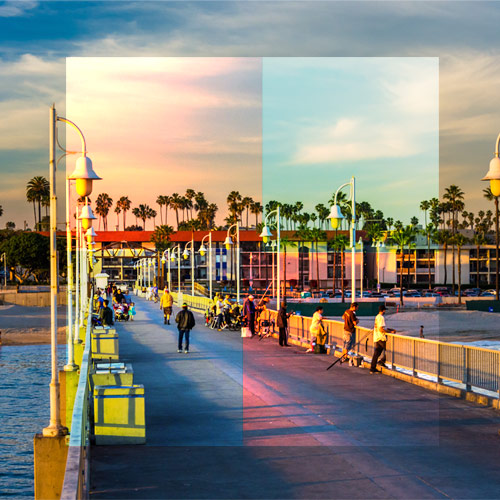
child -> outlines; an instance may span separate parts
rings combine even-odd
[[[133,321],[133,317],[134,317],[136,313],[135,308],[135,303],[131,302],[129,308],[128,313],[130,322],[131,321]]]

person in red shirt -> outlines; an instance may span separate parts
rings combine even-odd
[[[358,308],[358,302],[353,302],[348,310],[343,313],[342,319],[344,320],[343,345],[342,359],[341,362],[347,361],[348,352],[354,347],[355,339],[356,327],[360,321],[355,314]]]

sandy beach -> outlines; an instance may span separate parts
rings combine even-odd
[[[3,346],[14,345],[23,345],[50,344],[50,308],[43,307],[27,307],[15,305],[2,305],[0,308],[0,323],[1,341]],[[63,344],[66,342],[66,308],[62,306],[58,308],[58,343]]]

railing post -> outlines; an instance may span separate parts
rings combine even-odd
[[[412,376],[415,377],[416,377],[416,339],[413,339],[411,344],[412,346]]]
[[[437,378],[437,382],[439,385],[442,381],[441,376],[441,365],[440,367],[441,359],[441,346],[438,342],[436,345],[437,351],[437,357],[436,362],[437,360],[436,370]]]
[[[466,391],[470,391],[471,389],[470,379],[469,360],[470,356],[469,351],[469,349],[463,346],[462,345],[463,350],[464,370],[464,382]]]
[[[391,370],[395,371],[395,337],[393,336],[391,336]]]

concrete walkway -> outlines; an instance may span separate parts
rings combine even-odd
[[[177,354],[177,332],[175,326],[163,326],[159,305],[138,299],[136,322],[118,324],[121,359],[133,363],[135,382],[145,385],[146,395],[147,446],[92,447],[91,494],[92,498],[190,498],[225,499],[256,498],[500,498],[500,415],[497,411],[431,392],[382,375],[370,375],[367,370],[338,364],[326,373],[331,357],[306,354],[296,347],[280,348],[274,339],[241,339],[238,332],[216,332],[202,326],[202,315],[195,315],[199,325],[193,330],[190,354]]]

